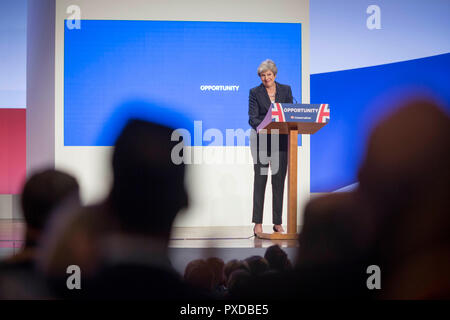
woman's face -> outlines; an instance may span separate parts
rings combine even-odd
[[[274,85],[275,76],[272,71],[268,70],[264,72],[262,72],[260,73],[260,77],[263,84],[266,88],[271,87]]]

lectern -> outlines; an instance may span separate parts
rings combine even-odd
[[[265,129],[269,134],[272,130],[277,129],[279,133],[288,135],[288,191],[287,224],[287,233],[281,233],[277,232],[271,233],[257,233],[257,237],[265,239],[283,239],[285,240],[298,238],[297,227],[297,178],[298,134],[313,134],[326,125],[330,120],[330,110],[328,104],[295,104],[273,103],[269,109],[264,119],[257,128],[258,133]]]

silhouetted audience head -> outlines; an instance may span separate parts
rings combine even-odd
[[[205,260],[201,259],[197,259],[188,263],[185,269],[184,278],[185,282],[191,285],[196,288],[204,290],[210,292],[213,290],[215,282],[215,276],[214,271],[211,267]]]
[[[77,180],[72,176],[66,173],[52,169],[47,169],[33,174],[25,183],[21,196],[21,203],[27,230],[27,246],[36,240],[34,236],[39,236],[39,234],[44,228],[48,222],[53,211],[65,201],[73,201],[74,205],[80,205],[79,190],[79,186]]]
[[[21,201],[26,227],[26,232],[25,236],[26,240],[24,248],[0,264],[0,299],[42,299],[51,297],[44,280],[35,267],[40,255],[44,235],[54,216],[59,216],[62,208],[72,207],[80,205],[79,191],[79,186],[75,178],[68,174],[54,169],[48,169],[33,174],[25,183],[21,196]]]
[[[422,247],[427,238],[438,238],[447,233],[445,228],[450,225],[447,203],[449,203],[448,190],[450,179],[450,171],[448,167],[450,160],[450,117],[435,102],[424,99],[419,99],[406,102],[388,117],[379,123],[372,133],[370,137],[365,158],[359,172],[360,190],[377,210],[380,218],[382,231],[398,239],[394,243],[402,247],[395,250],[412,249],[411,245]]]
[[[174,164],[171,156],[174,147],[181,143],[172,141],[173,128],[148,121],[133,119],[126,124],[116,141],[112,159],[113,181],[111,192],[103,202],[83,208],[67,218],[57,237],[62,240],[54,245],[47,259],[47,265],[43,264],[52,279],[54,290],[62,297],[95,299],[102,298],[141,298],[165,300],[190,297],[194,298],[202,298],[207,296],[183,282],[179,274],[173,269],[167,252],[172,224],[178,212],[187,206],[187,195],[184,184],[185,164]],[[84,290],[75,293],[65,288],[65,282],[61,272],[70,259],[79,263],[82,270]],[[197,265],[187,278],[199,286],[208,287],[204,281],[205,274],[202,265]],[[214,275],[210,270],[209,289]],[[70,258],[65,257],[64,252],[69,252]],[[199,267],[202,272],[196,272]]]
[[[353,192],[339,192],[316,197],[310,200],[305,208],[302,228],[299,237],[299,244],[294,271],[295,277],[291,281],[289,295],[298,297],[300,299],[341,299],[368,298],[372,292],[367,289],[366,282],[367,277],[366,270],[368,266],[367,262],[372,239],[369,235],[373,234],[370,228],[371,220],[366,218],[366,210],[361,207]],[[283,286],[288,286],[290,282],[285,282]]]
[[[211,257],[205,260],[212,270],[213,270],[214,274],[213,288],[216,288],[217,286],[224,285],[224,268],[225,264],[223,260],[219,258],[215,257]]]
[[[362,259],[370,248],[374,233],[373,220],[354,192],[338,192],[320,196],[310,200],[305,208],[302,228],[299,237],[299,244],[298,253],[296,259],[296,265],[326,265],[346,263],[350,263]]]
[[[253,277],[250,272],[244,269],[237,269],[231,273],[227,282],[228,294],[228,298],[248,298],[248,294],[251,289],[250,285]]]
[[[448,167],[450,137],[449,116],[435,102],[425,99],[418,99],[405,102],[391,114],[380,122],[373,130],[368,142],[366,154],[359,171],[360,190],[369,195],[383,209],[389,208],[395,211],[397,207],[414,206],[415,197],[430,192],[430,188],[434,188],[438,185],[444,187],[449,174],[447,170],[441,171]]]
[[[279,271],[283,271],[290,270],[292,266],[287,254],[286,253],[279,245],[273,245],[269,247],[266,250],[264,257],[268,263],[271,270]]]
[[[225,264],[224,269],[224,275],[225,279],[224,280],[226,284],[228,283],[231,273],[235,271],[235,270],[242,269],[248,271],[249,271],[247,266],[245,265],[244,265],[243,261],[236,259],[232,259]]]
[[[165,126],[141,120],[130,120],[116,141],[113,159],[113,168],[114,180],[111,195],[111,200],[119,225],[123,232],[130,233],[160,235],[168,238],[175,217],[179,210],[187,206],[187,195],[184,183],[185,168],[183,163],[176,165],[171,158],[172,149],[178,142],[171,141],[172,129]]]
[[[251,275],[256,276],[261,275],[268,271],[269,271],[269,265],[266,259],[261,256],[255,255],[245,259],[243,263],[246,265]]]
[[[442,296],[443,292],[450,297],[450,279],[435,277],[436,274],[445,274],[444,269],[450,268],[447,257],[450,250],[450,217],[449,213],[450,201],[448,194],[450,187],[450,117],[437,102],[424,98],[406,101],[397,109],[374,128],[369,140],[365,157],[359,172],[359,191],[376,211],[377,226],[376,251],[385,275],[385,296],[397,298],[417,298]]]
[[[83,278],[94,274],[99,263],[100,240],[105,234],[105,230],[110,226],[105,214],[103,206],[89,206],[66,212],[64,212],[53,220],[47,230],[48,234],[44,238],[42,251],[40,254],[39,267],[47,276],[57,278],[66,278],[66,270],[68,266],[74,264],[80,267],[83,272]],[[63,288],[65,288],[65,280],[63,284]]]

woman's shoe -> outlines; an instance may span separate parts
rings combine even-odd
[[[255,238],[257,236],[257,232],[255,231],[256,227],[256,225],[253,229],[254,234]],[[262,232],[262,228],[261,227],[261,231],[257,231],[260,232]]]
[[[273,229],[273,231],[276,232],[280,232],[280,233],[284,232],[284,230],[282,226],[280,225],[279,225],[281,230],[278,230],[274,224]]]

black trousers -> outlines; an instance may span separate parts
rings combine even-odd
[[[287,169],[287,159],[288,135],[283,135],[257,134],[252,130],[251,141],[251,148],[254,165],[254,178],[253,201],[253,212],[252,223],[262,223],[266,184],[270,166],[272,173],[271,179],[272,187],[273,206],[272,211],[272,222],[277,225],[282,224],[282,215],[284,187]],[[272,139],[278,139],[278,147],[272,143]],[[266,138],[267,144],[262,140]]]

